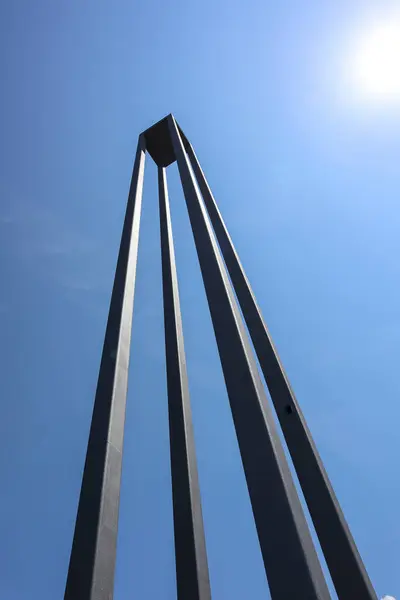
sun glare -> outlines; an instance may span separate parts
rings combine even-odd
[[[352,78],[359,94],[360,92],[370,100],[381,101],[400,102],[400,17],[384,23],[376,24],[363,32],[356,38],[352,63]]]

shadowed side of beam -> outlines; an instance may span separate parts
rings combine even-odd
[[[137,149],[126,210],[101,360],[79,502],[64,599],[69,600],[110,600],[113,596],[122,458],[131,333],[143,184],[145,155],[144,139],[140,135]]]
[[[168,399],[173,503],[177,588],[178,600],[211,600],[211,596],[197,469],[184,345],[174,246],[166,177],[166,170],[159,166],[158,171],[161,245],[166,358]]]

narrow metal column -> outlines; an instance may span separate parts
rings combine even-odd
[[[131,332],[143,183],[145,152],[143,135],[139,139],[128,199],[105,336],[85,464],[64,600],[112,600],[113,594],[123,442]]]
[[[232,288],[209,219],[197,190],[182,141],[174,118],[170,115],[168,119],[169,129],[182,183],[221,361],[244,468],[261,549],[272,598],[276,600],[299,598],[306,600],[330,598],[326,584],[291,475],[258,372],[257,366]]]
[[[191,413],[183,335],[173,238],[165,168],[159,167],[158,171],[162,268],[167,379],[169,418],[171,465],[174,521],[177,586],[178,600],[211,600],[211,595],[200,496]]]
[[[216,203],[191,144],[184,138],[185,147],[200,188],[202,195],[245,319],[289,450],[333,581],[340,600],[376,600],[377,597],[349,529],[301,410],[289,383],[250,285]]]

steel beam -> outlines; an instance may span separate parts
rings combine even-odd
[[[211,596],[198,476],[197,469],[184,344],[174,246],[165,168],[159,167],[158,172],[163,293],[168,400],[173,504],[177,585],[178,600],[211,600]]]
[[[276,600],[286,600],[294,598],[327,600],[330,596],[327,587],[275,425],[272,413],[267,401],[256,363],[227,272],[208,217],[198,191],[175,119],[171,115],[168,119],[170,133],[181,179],[214,329],[234,422],[261,549],[272,598]]]
[[[324,467],[301,410],[286,375],[239,258],[193,148],[185,137],[185,147],[203,198],[251,337],[297,474],[334,584],[340,600],[377,600],[376,595]]]
[[[103,348],[86,457],[64,600],[112,600],[113,596],[122,458],[132,318],[133,310],[145,157],[144,137],[140,135],[138,144],[124,222]]]

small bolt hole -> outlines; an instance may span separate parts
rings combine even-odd
[[[293,409],[291,405],[287,405],[285,408],[285,413],[289,415],[293,413]]]

